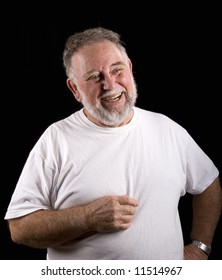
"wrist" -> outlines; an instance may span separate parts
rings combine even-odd
[[[210,253],[211,252],[211,248],[209,247],[205,244],[200,241],[196,240],[192,240],[192,244],[193,244],[198,248],[204,252],[208,257]]]

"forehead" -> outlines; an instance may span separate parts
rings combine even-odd
[[[72,67],[75,70],[80,70],[80,69],[84,71],[94,70],[98,70],[104,67],[108,67],[115,63],[124,61],[124,56],[122,52],[116,47],[116,45],[111,42],[107,41],[102,41],[104,42],[99,42],[95,43],[85,46],[78,51],[78,52],[74,54],[71,61]]]

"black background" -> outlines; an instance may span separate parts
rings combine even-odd
[[[41,134],[51,123],[67,116],[80,108],[65,84],[66,77],[62,64],[62,53],[65,41],[70,34],[88,27],[102,26],[120,33],[133,63],[133,69],[138,88],[138,106],[145,109],[163,113],[170,117],[186,128],[196,141],[214,162],[220,171],[222,167],[221,154],[221,104],[218,97],[221,92],[221,77],[219,73],[221,49],[218,24],[217,7],[165,7],[161,6],[142,8],[138,11],[133,6],[131,14],[127,9],[120,10],[112,5],[113,10],[108,17],[109,4],[101,11],[93,12],[86,2],[86,7],[81,9],[74,6],[64,6],[55,13],[54,6],[50,9],[31,7],[24,7],[29,12],[24,12],[20,6],[16,16],[8,16],[1,28],[3,29],[1,44],[3,49],[2,54],[2,60],[6,62],[2,70],[2,86],[3,90],[2,99],[2,176],[0,224],[1,231],[0,240],[0,259],[10,260],[15,259],[45,259],[45,250],[32,249],[12,242],[9,233],[4,217],[10,199],[23,166],[31,149]],[[191,224],[191,196],[187,195],[182,198],[179,206],[185,242],[188,243]],[[220,219],[215,235],[212,253],[209,259],[222,259],[222,223]],[[87,9],[91,16],[84,16]]]

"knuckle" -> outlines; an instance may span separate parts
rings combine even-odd
[[[127,210],[130,215],[134,215],[135,213],[135,208],[131,206],[130,207],[129,205]]]

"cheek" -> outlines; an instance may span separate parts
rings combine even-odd
[[[129,75],[125,76],[120,78],[122,79],[119,80],[119,84],[123,87],[129,92],[130,92],[132,91],[133,81],[132,77]]]
[[[85,94],[85,96],[88,102],[90,102],[92,104],[96,104],[98,102],[98,98],[100,93],[100,87],[97,85],[87,85],[83,90],[83,91]]]
[[[119,82],[121,83],[126,87],[130,85],[132,83],[133,77],[130,71],[125,71],[127,72],[123,72],[125,73],[119,77]]]

